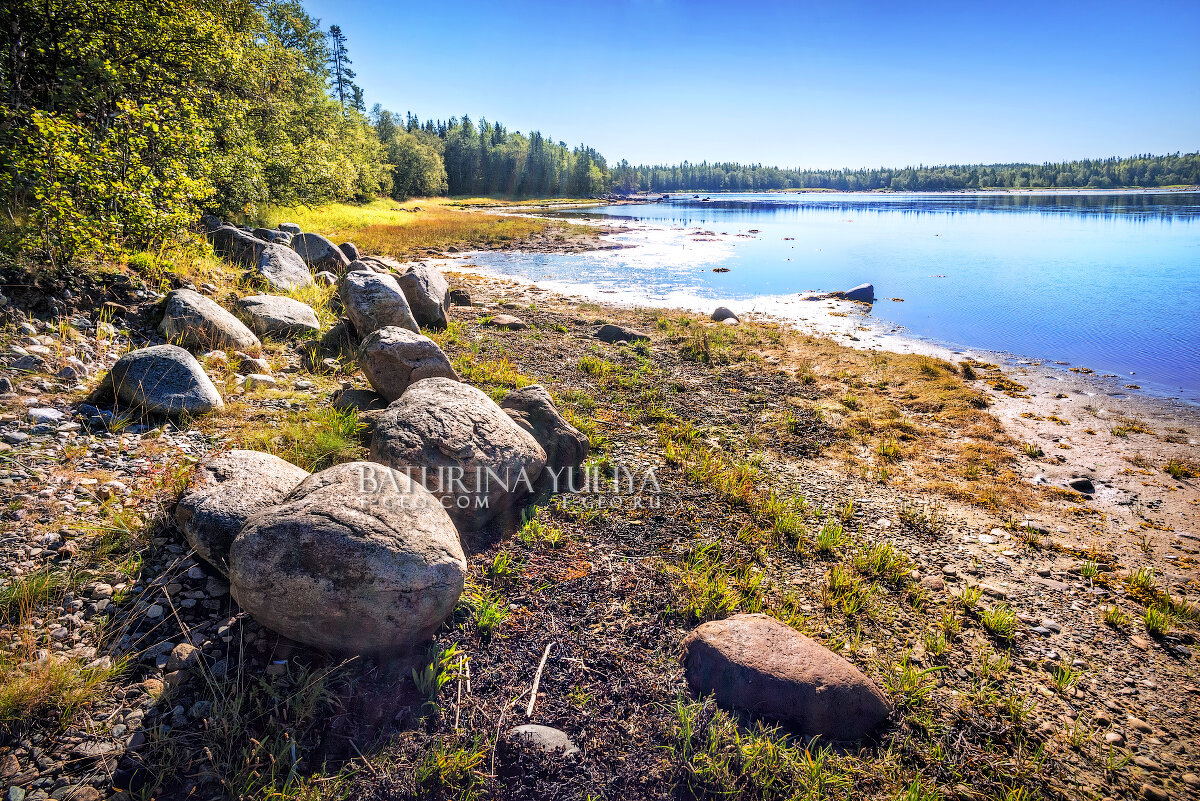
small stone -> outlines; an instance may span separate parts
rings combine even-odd
[[[1130,715],[1127,722],[1130,727],[1142,733],[1149,734],[1153,732],[1153,728],[1146,722],[1132,715]]]
[[[1132,763],[1144,769],[1156,772],[1160,771],[1163,769],[1162,765],[1149,757],[1141,754],[1139,754],[1133,758]]]
[[[1191,772],[1182,774],[1181,779],[1185,785],[1195,788],[1200,788],[1200,775]]]
[[[163,606],[159,604],[152,604],[146,612],[146,617],[150,619],[159,619],[163,617],[165,613],[165,610]]]
[[[521,330],[527,327],[527,323],[520,319],[512,315],[506,314],[499,314],[490,318],[486,324],[491,326],[508,330]]]
[[[189,669],[199,664],[201,654],[200,649],[187,643],[180,643],[173,648],[168,658],[166,667],[167,671],[173,671]]]
[[[28,414],[29,420],[35,423],[57,423],[63,419],[64,413],[56,409],[39,407],[29,409]]]
[[[1156,785],[1152,785],[1148,783],[1144,783],[1140,789],[1140,796],[1146,801],[1169,801],[1169,795],[1165,789]]]
[[[565,757],[577,755],[579,750],[566,733],[556,728],[535,724],[525,724],[514,727],[507,732],[507,739],[510,743],[518,748],[528,750],[535,750],[548,754],[555,754]]]
[[[245,386],[247,390],[263,387],[273,387],[277,385],[276,379],[270,375],[260,374],[251,374],[246,377],[245,382]]]
[[[1060,624],[1050,619],[1042,620],[1041,626],[1057,634],[1063,632]]]

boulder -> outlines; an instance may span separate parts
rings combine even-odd
[[[320,352],[324,355],[342,359],[350,359],[357,355],[358,343],[352,327],[347,321],[340,320],[324,333],[319,341]]]
[[[175,520],[190,544],[200,556],[224,574],[228,574],[228,554],[231,543],[249,518],[260,512],[278,505],[298,484],[310,475],[307,471],[271,454],[246,450],[232,450],[198,464],[192,482],[176,504]]]
[[[381,411],[387,408],[388,402],[383,396],[373,391],[347,385],[331,394],[330,403],[332,407],[343,410],[352,410],[357,412],[374,411]]]
[[[232,597],[260,623],[292,639],[335,652],[392,656],[408,652],[428,639],[454,609],[464,586],[466,563],[455,528],[440,503],[420,485],[401,473],[375,464],[359,462],[339,465],[305,479],[278,505],[250,518],[233,542],[228,561]]]
[[[314,279],[318,284],[325,286],[335,286],[338,282],[338,276],[334,273],[327,271],[321,271],[315,274]]]
[[[294,235],[291,244],[292,249],[296,251],[307,265],[317,271],[326,270],[332,271],[340,274],[346,270],[351,260],[347,258],[346,254],[327,238],[316,233],[300,233]]]
[[[514,508],[520,497],[532,492],[546,461],[546,453],[538,443],[481,390],[448,378],[431,378],[413,383],[399,400],[391,404],[377,421],[371,444],[371,459],[417,477],[442,502],[461,532],[478,530],[495,517]]]
[[[291,234],[277,229],[267,229],[262,227],[253,229],[252,234],[257,238],[269,243],[274,243],[286,245],[290,244],[291,240]]]
[[[280,337],[307,336],[318,334],[320,330],[320,324],[315,312],[310,306],[290,297],[271,295],[255,295],[242,298],[237,301],[237,306],[249,322],[254,332],[261,336],[271,335]]]
[[[357,246],[352,242],[344,242],[338,246],[339,248],[351,263],[358,260],[360,256]]]
[[[723,306],[717,308],[712,314],[710,319],[715,322],[722,322],[731,319],[738,321],[737,315],[728,308]]]
[[[120,358],[98,386],[97,395],[109,395],[119,402],[134,407],[147,414],[164,415],[175,417],[183,415],[194,416],[222,409],[223,403],[220,394],[191,353],[175,345],[159,345],[129,352]]]
[[[452,306],[472,306],[472,301],[471,296],[466,289],[457,288],[449,290],[449,300]]]
[[[269,243],[254,236],[248,232],[229,224],[224,224],[213,230],[209,231],[207,236],[215,251],[218,256],[234,263],[247,264],[255,264],[264,247]]]
[[[404,293],[394,277],[365,270],[347,272],[339,281],[339,294],[347,316],[360,338],[372,332],[386,326],[395,326],[407,329],[415,333],[421,333]]]
[[[542,385],[532,385],[511,391],[501,402],[500,407],[506,411],[522,429],[530,433],[546,453],[546,467],[544,476],[551,480],[553,492],[565,489],[569,476],[586,460],[589,450],[589,442],[586,436],[567,421],[556,408],[547,390]]]
[[[359,349],[359,361],[361,369],[372,387],[389,402],[399,399],[410,385],[423,379],[436,377],[459,380],[445,353],[433,340],[404,328],[387,326],[366,335]]]
[[[845,300],[872,303],[874,302],[874,288],[872,284],[868,283],[864,283],[842,293],[841,293]]]
[[[440,271],[423,263],[416,263],[403,272],[397,273],[396,278],[409,303],[416,321],[421,325],[441,329],[446,327],[448,319],[447,314],[450,304],[448,283]]]
[[[283,244],[271,243],[262,247],[261,251],[252,265],[251,273],[259,278],[275,291],[288,291],[300,287],[312,285],[314,281],[312,274],[296,252]]]
[[[178,289],[167,294],[163,307],[163,315],[158,327],[159,332],[170,342],[184,347],[206,351],[213,349],[244,349],[261,347],[258,338],[231,313],[212,300],[192,290]]]
[[[606,324],[597,329],[593,336],[602,341],[608,343],[614,343],[620,341],[632,342],[641,341],[649,341],[650,337],[648,334],[614,324]]]
[[[284,222],[277,226],[278,230],[291,234],[293,236],[300,234],[302,230],[299,225],[294,223]]]
[[[805,737],[817,736],[836,741],[859,740],[888,718],[892,707],[877,687],[857,668],[837,654],[772,617],[753,613],[705,623],[693,630],[682,642],[682,660],[688,685],[696,694],[712,694],[719,705],[783,722]]]
[[[199,221],[201,230],[207,235],[215,231],[225,224],[216,215],[208,214],[202,214]]]
[[[509,314],[497,314],[488,319],[486,324],[491,326],[508,330],[521,330],[527,327],[527,324],[521,319]]]

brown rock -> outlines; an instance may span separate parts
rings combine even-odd
[[[499,314],[492,317],[487,323],[488,325],[509,330],[520,330],[526,328],[527,324],[521,319],[509,314]]]
[[[187,643],[180,643],[173,648],[169,655],[166,670],[170,672],[191,668],[199,664],[201,654],[200,649]]]
[[[362,371],[374,389],[389,402],[397,400],[411,384],[426,378],[446,378],[458,381],[458,377],[447,356],[435,342],[426,336],[396,326],[386,326],[365,336],[359,351],[359,360]]]
[[[875,685],[859,670],[837,654],[766,614],[738,615],[725,620],[706,623],[693,630],[684,640],[682,661],[689,686],[694,692],[713,695],[721,706],[743,710],[787,723],[804,736],[821,736],[835,740],[858,740],[884,721],[891,712],[891,705]]]

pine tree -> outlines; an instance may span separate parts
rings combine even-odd
[[[337,24],[330,26],[328,35],[331,43],[329,60],[332,93],[344,108],[348,103],[357,108],[355,102],[362,103],[361,91],[352,81],[357,75],[350,67],[352,61],[349,56],[347,46],[347,39]]]

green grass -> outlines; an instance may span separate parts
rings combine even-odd
[[[355,411],[338,409],[330,406],[319,406],[310,410],[291,411],[272,427],[248,428],[241,433],[239,447],[271,453],[310,472],[317,472],[333,465],[356,460],[362,456],[363,450],[357,438],[362,426]]]
[[[898,585],[907,581],[913,568],[913,562],[907,555],[900,551],[891,542],[881,542],[862,546],[852,559],[855,569],[867,576],[880,579],[892,585]]]
[[[0,592],[0,620],[10,623],[15,623],[25,618],[35,609],[60,596],[75,583],[72,575],[65,571],[46,567],[24,575],[13,578]]]
[[[1007,642],[1011,642],[1016,634],[1018,622],[1015,612],[1006,604],[1000,604],[992,608],[984,611],[981,617],[981,622],[985,630],[998,639]]]
[[[1123,629],[1129,624],[1131,620],[1130,616],[1126,613],[1117,605],[1110,605],[1105,608],[1102,618],[1105,624],[1117,629]]]
[[[56,716],[61,722],[70,719],[76,711],[88,705],[97,697],[104,683],[124,670],[125,663],[120,659],[110,667],[87,667],[85,662],[52,654],[43,659],[37,659],[35,643],[29,642],[13,651],[0,651],[0,723],[13,724],[37,717]]]

